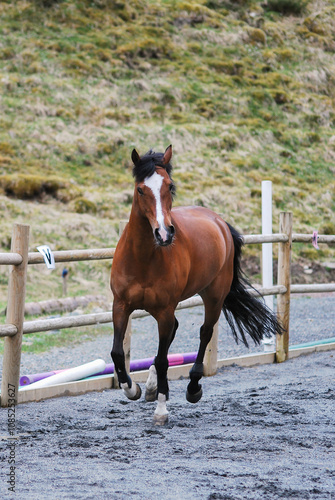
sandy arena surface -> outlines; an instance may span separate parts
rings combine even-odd
[[[107,391],[69,398],[63,398],[19,405],[16,409],[16,440],[8,439],[7,410],[0,411],[0,461],[1,465],[0,498],[32,499],[128,499],[151,500],[156,498],[176,500],[183,499],[335,499],[335,377],[334,354],[330,351],[301,357],[284,363],[248,368],[231,367],[222,369],[215,377],[203,379],[204,396],[198,404],[192,405],[185,400],[186,379],[170,382],[169,423],[163,427],[154,426],[152,419],[155,403],[146,403],[143,398],[136,402],[128,401],[121,391]],[[8,491],[9,457],[15,452],[15,495]]]

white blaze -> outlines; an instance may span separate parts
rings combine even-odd
[[[161,198],[160,192],[163,182],[163,177],[156,172],[152,176],[148,177],[144,180],[144,184],[151,189],[155,198],[156,202],[156,218],[159,225],[159,233],[163,241],[166,241],[168,236],[167,231],[164,224],[164,217],[162,209]]]

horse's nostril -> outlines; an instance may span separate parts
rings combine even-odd
[[[160,233],[158,228],[156,229],[155,229],[154,233],[156,240],[159,244],[162,244],[163,241]]]
[[[154,230],[154,234],[155,238],[159,245],[164,246],[165,246],[169,245],[172,241],[175,231],[174,225],[170,225],[169,227],[168,225],[168,229],[164,228],[157,228]]]

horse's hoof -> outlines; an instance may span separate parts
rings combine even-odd
[[[154,414],[153,420],[155,425],[159,425],[161,426],[165,425],[168,421],[168,414],[158,415],[159,414]]]
[[[140,399],[142,392],[140,385],[136,383],[136,392],[134,396],[131,396],[127,395],[128,399],[135,401],[136,400]]]
[[[186,398],[188,402],[193,403],[197,403],[201,398],[203,394],[202,388],[200,385],[200,390],[194,394],[189,393],[188,388],[186,391]]]
[[[157,389],[150,390],[146,389],[145,396],[145,400],[148,402],[152,402],[156,400],[157,393]]]

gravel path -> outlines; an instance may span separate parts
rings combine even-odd
[[[290,344],[299,344],[318,340],[326,338],[335,337],[335,293],[334,295],[309,298],[305,296],[300,297],[292,296],[291,303]],[[54,348],[48,352],[36,355],[28,353],[23,353],[21,363],[21,375],[73,367],[100,358],[104,359],[107,363],[111,362],[110,354],[112,343],[112,337],[108,328],[104,327],[101,335],[91,341],[70,348]],[[183,353],[197,351],[199,343],[199,331],[203,318],[203,307],[195,308],[177,311],[176,315],[179,321],[179,328],[175,339],[169,353]],[[154,356],[157,350],[158,338],[156,323],[150,316],[132,321],[133,332],[132,337],[132,359],[140,359]],[[249,349],[242,344],[236,344],[223,317],[221,317],[219,331],[219,359],[246,354],[253,352],[264,352],[263,346],[255,346],[251,344]],[[2,357],[0,357],[0,368],[2,368]]]

